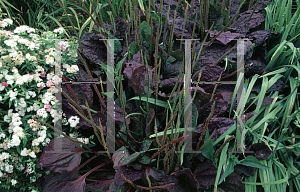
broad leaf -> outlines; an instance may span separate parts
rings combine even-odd
[[[256,143],[251,145],[246,149],[249,151],[253,151],[254,153],[253,155],[251,154],[247,154],[250,155],[254,156],[257,160],[264,160],[268,158],[272,152],[265,143]]]
[[[152,167],[146,167],[145,172],[146,176],[147,174],[148,176],[149,177],[151,181],[155,182],[159,182],[163,180],[164,180],[164,179],[166,176],[163,170],[157,170],[156,168]]]
[[[229,192],[238,192],[245,191],[245,187],[243,183],[242,182],[242,177],[239,175],[235,173],[231,173],[228,177],[227,176],[225,182],[223,182],[220,186],[224,191]]]
[[[167,186],[167,190],[170,192],[182,192],[191,191],[197,189],[199,185],[197,181],[195,176],[192,173],[190,169],[191,168],[184,168],[184,169],[171,173],[169,176],[165,178],[164,183],[167,184],[171,183],[175,183],[176,184],[168,187]]]
[[[127,165],[132,162],[136,160],[140,154],[142,152],[136,152],[131,155],[130,156],[129,152],[125,146],[122,146],[121,148],[116,151],[113,155],[114,170],[115,169],[117,169],[122,166]]]
[[[247,156],[245,159],[241,160],[239,164],[247,166],[254,167],[261,169],[269,169],[269,167],[264,165],[258,161],[255,157],[251,156]]]
[[[115,175],[114,180],[114,185],[117,187],[125,183],[126,183],[121,176],[121,173],[123,173],[125,177],[131,181],[135,181],[140,179],[141,177],[142,179],[143,172],[139,170],[133,169],[135,168],[124,166],[120,166],[122,167],[119,167]]]
[[[45,147],[43,152],[40,157],[37,163],[40,166],[44,168],[49,168],[51,171],[56,172],[62,173],[64,171],[71,171],[78,167],[80,163],[81,159],[81,155],[84,151],[78,144],[70,141],[66,138],[56,138],[52,140],[51,140],[47,147]],[[56,149],[53,147],[58,147]],[[61,146],[61,151],[60,148]]]
[[[77,172],[72,171],[70,172],[64,172],[60,173],[52,172],[47,176],[45,178],[45,183],[43,187],[43,192],[49,192],[56,191],[60,192],[61,190],[61,183],[68,180],[74,179],[76,176]]]
[[[214,185],[215,183],[215,178],[217,173],[217,169],[214,164],[209,160],[204,161],[206,162],[199,163],[199,164],[194,172],[194,174],[199,184],[200,189],[208,189]]]
[[[96,182],[88,184],[87,183],[87,188],[92,191],[100,190],[101,191],[105,191],[109,190],[109,188],[111,184],[114,180],[115,179],[111,179],[109,180],[100,180]]]

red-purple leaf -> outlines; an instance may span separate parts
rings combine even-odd
[[[157,168],[151,167],[146,167],[145,172],[146,176],[147,174],[149,178],[155,182],[163,181],[165,177],[165,175],[164,171],[160,170],[155,169]]]
[[[136,93],[140,96],[142,95],[142,92],[145,86],[145,83],[147,87],[147,84],[152,80],[148,81],[147,70],[145,66],[140,66],[133,71],[131,79],[130,78],[132,87]],[[149,72],[149,79],[151,75],[150,75],[151,73]]]
[[[212,162],[213,161],[207,160],[206,161],[199,164],[194,172],[194,174],[199,184],[200,189],[208,189],[215,184],[215,180],[217,172],[217,169]]]
[[[248,29],[250,29],[254,28],[262,23],[265,19],[265,18],[262,14],[254,13],[251,18],[249,22],[247,22],[248,19],[251,14],[245,14],[243,15],[234,22],[229,28],[235,30],[236,32],[244,34],[250,30]]]
[[[202,73],[200,79],[200,81],[207,81],[205,82],[217,81],[222,71],[225,69],[217,65],[208,65],[202,68]],[[200,71],[199,69],[192,77],[192,80],[195,82],[197,82]]]
[[[113,167],[114,169],[118,169],[121,166],[127,165],[132,162],[136,160],[141,152],[136,152],[130,155],[128,151],[125,146],[122,146],[121,148],[116,151],[113,155],[113,161],[114,165]]]
[[[192,173],[190,169],[191,168],[185,168],[172,173],[167,177],[165,178],[164,182],[166,185],[170,183],[174,183],[176,184],[168,187],[167,186],[167,190],[170,192],[185,192],[197,189],[199,186],[198,182],[197,182],[196,178]]]
[[[234,39],[237,38],[245,37],[245,35],[238,33],[233,33],[229,31],[225,32],[223,32],[215,39],[221,42],[222,44],[226,45]],[[219,31],[215,30],[217,31],[211,31],[210,33],[210,37],[213,37],[219,33]]]
[[[94,66],[92,67],[99,66],[98,64],[102,62],[107,62],[107,49],[105,44],[103,40],[98,40],[102,38],[101,37],[99,34],[89,33],[84,33],[81,38],[82,48],[84,55],[86,55],[88,58],[87,63],[88,61],[89,66]],[[80,48],[78,48],[78,50],[82,56],[83,56],[82,52]],[[82,65],[83,65],[80,59],[77,61]]]
[[[64,171],[71,171],[78,167],[80,163],[81,159],[81,155],[84,151],[78,144],[70,141],[66,138],[56,138],[52,140],[51,140],[48,146],[44,148],[44,150],[40,157],[38,162],[37,164],[42,167],[45,168],[49,168],[51,171],[60,173]],[[58,147],[56,149],[53,147]],[[54,146],[57,145],[59,146]],[[61,151],[60,148],[61,146]]]
[[[270,32],[270,28],[269,30],[258,30],[253,32],[246,36],[248,37],[246,38],[253,39],[252,42],[255,43],[255,47],[261,46],[264,45],[265,41],[268,36]]]
[[[255,153],[252,155],[253,154],[248,154],[254,156],[257,160],[264,160],[268,158],[271,154],[272,152],[265,143],[256,143],[254,144],[253,144],[248,147],[247,148],[248,151],[252,151]]]
[[[214,101],[216,101],[216,102],[213,115],[214,117],[217,116],[218,116],[226,111],[228,107],[228,102],[227,102],[222,99],[217,99],[219,100],[214,100],[208,103],[207,103],[201,107],[198,111],[199,116],[198,117],[198,121],[201,122],[207,118],[208,118],[209,115],[211,111]]]
[[[228,118],[224,117],[219,117],[215,118],[212,118],[210,121],[209,125],[208,126],[210,136],[215,129],[215,132],[212,138],[210,139],[213,141],[217,140],[220,136],[224,133],[233,125],[234,121]],[[201,124],[193,131],[197,133],[202,133],[202,132],[204,125],[205,124]]]
[[[43,187],[43,192],[51,192],[55,191],[58,192],[62,192],[61,183],[65,181],[73,179],[76,177],[77,171],[72,171],[68,172],[64,172],[60,173],[52,172],[47,176],[45,178],[45,183]]]
[[[251,176],[255,174],[255,172],[256,168],[254,167],[247,166],[239,164],[237,164],[234,168],[234,172],[238,174],[245,174],[247,176]]]
[[[114,116],[115,121],[123,122],[124,123],[123,109],[116,104],[115,105],[115,118]],[[130,123],[130,119],[128,116],[125,120],[127,125],[128,124]],[[127,116],[127,114],[125,111],[125,116]]]
[[[235,173],[231,173],[228,177],[227,175],[225,182],[223,182],[220,186],[224,191],[229,192],[238,192],[245,191],[245,187],[243,183],[242,182],[242,177],[239,175]]]
[[[115,175],[114,179],[114,183],[116,187],[125,183],[126,183],[121,176],[121,173],[123,173],[125,177],[126,178],[130,180],[130,181],[134,181],[138,180],[142,178],[143,172],[139,170],[133,169],[135,168],[124,166],[120,166],[122,167],[119,167]]]
[[[145,131],[147,135],[151,133],[151,129],[150,125],[151,127],[151,122],[152,122],[155,116],[155,112],[153,108],[151,108],[148,113],[146,120],[146,127]]]
[[[88,184],[87,183],[87,188],[91,191],[97,191],[95,190],[105,191],[109,190],[109,188],[111,184],[114,180],[115,179],[110,179],[108,180],[100,180],[96,182]]]
[[[86,188],[85,175],[82,176],[70,181],[60,182],[59,185],[57,185],[54,191],[58,191],[60,190],[62,192],[86,192]]]
[[[127,150],[125,146],[122,146],[122,147],[118,149],[118,150],[114,152],[113,157],[112,156],[114,165],[113,167],[114,169],[118,169],[120,166],[119,164],[122,159],[125,158],[129,157],[129,155],[130,155],[128,150]]]
[[[90,106],[93,104],[93,92],[89,84],[68,84],[71,88],[75,94],[77,98],[81,103],[85,103],[85,99],[87,100]],[[73,95],[69,89],[66,84],[62,84],[61,87],[66,94],[72,99],[76,102],[76,101]],[[75,81],[85,81],[86,81],[83,77],[82,79],[83,73],[84,73],[82,68],[81,68],[82,70],[79,70],[79,75],[82,76]],[[74,81],[71,78],[65,77],[67,81]]]

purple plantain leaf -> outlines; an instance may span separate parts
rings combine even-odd
[[[149,178],[155,182],[159,182],[164,180],[166,176],[164,172],[165,171],[159,170],[155,169],[157,168],[151,167],[146,167],[145,172],[146,176],[147,174]]]
[[[194,190],[198,188],[199,186],[199,185],[196,178],[192,173],[190,168],[185,168],[172,173],[167,177],[165,178],[164,183],[167,184],[171,183],[175,183],[176,184],[168,187],[167,186],[167,190],[170,192],[184,192]]]
[[[145,131],[147,135],[151,133],[152,132],[151,128],[151,124],[155,116],[155,112],[153,108],[151,108],[148,113],[146,120],[146,127]]]
[[[251,29],[256,27],[262,23],[265,19],[265,18],[262,14],[254,13],[251,18],[249,22],[247,22],[247,21],[251,14],[245,14],[243,15],[239,18],[233,23],[232,24],[229,28],[234,30],[238,33],[244,34],[248,32]]]
[[[197,167],[194,172],[194,174],[199,184],[200,189],[208,189],[215,184],[215,178],[217,173],[217,169],[214,165],[210,160],[206,160],[205,162],[200,163]]]
[[[87,187],[90,191],[94,191],[98,190],[101,191],[105,191],[109,190],[109,188],[111,184],[114,180],[115,179],[111,179],[107,180],[100,180],[96,182],[88,184],[87,183]]]
[[[227,32],[223,32],[215,39],[221,42],[222,44],[226,45],[234,39],[245,37],[245,35],[237,33],[233,33],[229,31],[225,31]],[[211,31],[210,33],[210,37],[213,37],[219,33],[219,31],[215,30],[216,31]]]
[[[65,181],[74,179],[76,177],[77,171],[75,170],[76,171],[64,172],[60,173],[52,172],[47,176],[45,178],[45,183],[43,187],[43,192],[50,192],[54,191],[61,192],[61,185],[60,183]]]
[[[131,81],[131,84],[134,90],[141,98],[142,95],[142,91],[144,90],[145,84],[147,87],[148,83],[149,82],[151,82],[151,74],[149,71],[149,81],[148,80],[148,76],[147,70],[145,66],[141,66],[137,68],[133,71],[130,81]]]
[[[234,172],[238,174],[243,174],[247,176],[251,176],[255,174],[255,172],[256,168],[254,167],[247,166],[239,164],[237,164],[234,168]]]
[[[200,79],[200,81],[204,81],[208,82],[213,81],[217,81],[222,71],[223,72],[224,70],[225,69],[217,65],[208,65],[202,68],[202,73]],[[196,72],[192,77],[193,82],[197,82],[200,71],[200,70]]]
[[[130,180],[130,181],[134,181],[138,180],[142,178],[143,172],[139,170],[137,170],[131,167],[130,167],[123,166],[119,167],[115,175],[114,179],[114,183],[116,187],[117,187],[127,182],[121,177],[121,173],[123,173],[125,177],[126,178]]]
[[[45,168],[49,168],[51,171],[56,172],[62,173],[64,171],[71,171],[78,167],[80,163],[81,159],[81,155],[84,151],[78,144],[70,141],[66,138],[56,138],[52,140],[51,140],[49,144],[45,147],[43,152],[40,157],[37,164],[42,167]],[[58,145],[61,143],[61,150],[55,149],[55,144]]]
[[[245,187],[243,183],[242,182],[242,177],[239,175],[235,173],[231,173],[228,177],[227,175],[225,182],[223,182],[223,183],[219,185],[224,191],[229,192],[238,192],[245,191]]]
[[[113,155],[113,161],[114,165],[113,168],[116,169],[117,169],[122,166],[127,165],[132,162],[136,160],[141,152],[136,152],[130,155],[129,152],[125,146],[123,146],[117,150]]]
[[[252,155],[253,154],[248,154],[254,156],[257,160],[264,160],[268,158],[271,154],[272,152],[268,147],[268,146],[263,143],[257,143],[253,144],[248,147],[247,148],[248,151],[252,151],[255,153]]]

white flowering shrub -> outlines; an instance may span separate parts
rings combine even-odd
[[[60,28],[54,30],[54,32],[49,31],[42,34],[37,34],[35,29],[25,26],[20,26],[10,31],[0,30],[0,192],[4,189],[11,191],[18,188],[18,191],[41,191],[41,179],[46,174],[50,171],[37,165],[38,157],[53,137],[53,130],[42,125],[33,120],[33,115],[47,123],[52,124],[61,117],[61,113],[54,109],[55,104],[58,102],[55,98],[54,94],[60,90],[55,89],[55,84],[61,83],[61,78],[60,74],[54,74],[54,65],[55,41],[52,39],[58,39],[62,37],[64,30]],[[60,45],[62,58],[62,75],[76,79],[74,75],[79,70],[78,66],[73,64],[76,60],[76,42],[61,41]],[[77,125],[79,121],[78,116],[72,116],[65,125],[69,122],[71,129]],[[12,24],[13,20],[5,19],[0,22],[0,29],[4,29]],[[90,143],[88,138],[81,138],[79,134],[70,133],[71,138],[76,138],[86,144]]]

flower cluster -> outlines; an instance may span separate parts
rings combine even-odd
[[[7,18],[1,21],[0,22],[0,27],[5,28],[7,26],[12,24],[13,22],[11,19]]]
[[[22,25],[11,31],[0,30],[0,105],[8,110],[0,111],[0,129],[0,188],[10,189],[11,187],[20,188],[24,191],[32,190],[36,192],[42,190],[34,184],[43,176],[49,174],[49,170],[44,169],[37,165],[38,158],[44,147],[48,145],[53,135],[53,131],[47,127],[38,123],[33,119],[36,117],[50,124],[58,121],[61,117],[61,111],[56,110],[55,106],[58,101],[53,95],[59,91],[54,86],[62,82],[61,76],[54,73],[53,69],[55,61],[55,43],[53,39],[61,38],[65,29],[59,28],[53,31],[55,32],[48,31],[39,35],[35,29]],[[76,60],[76,50],[77,46],[75,42],[71,42],[61,41],[60,45],[61,49],[61,65],[65,67],[60,69],[65,76],[74,78],[74,76],[79,70],[78,66],[73,64]],[[0,22],[0,27],[4,28],[12,24],[12,20],[5,19]],[[76,126],[79,121],[78,117],[70,120],[70,126],[66,132]],[[90,143],[92,139],[81,137],[79,134],[77,139],[86,144]]]

